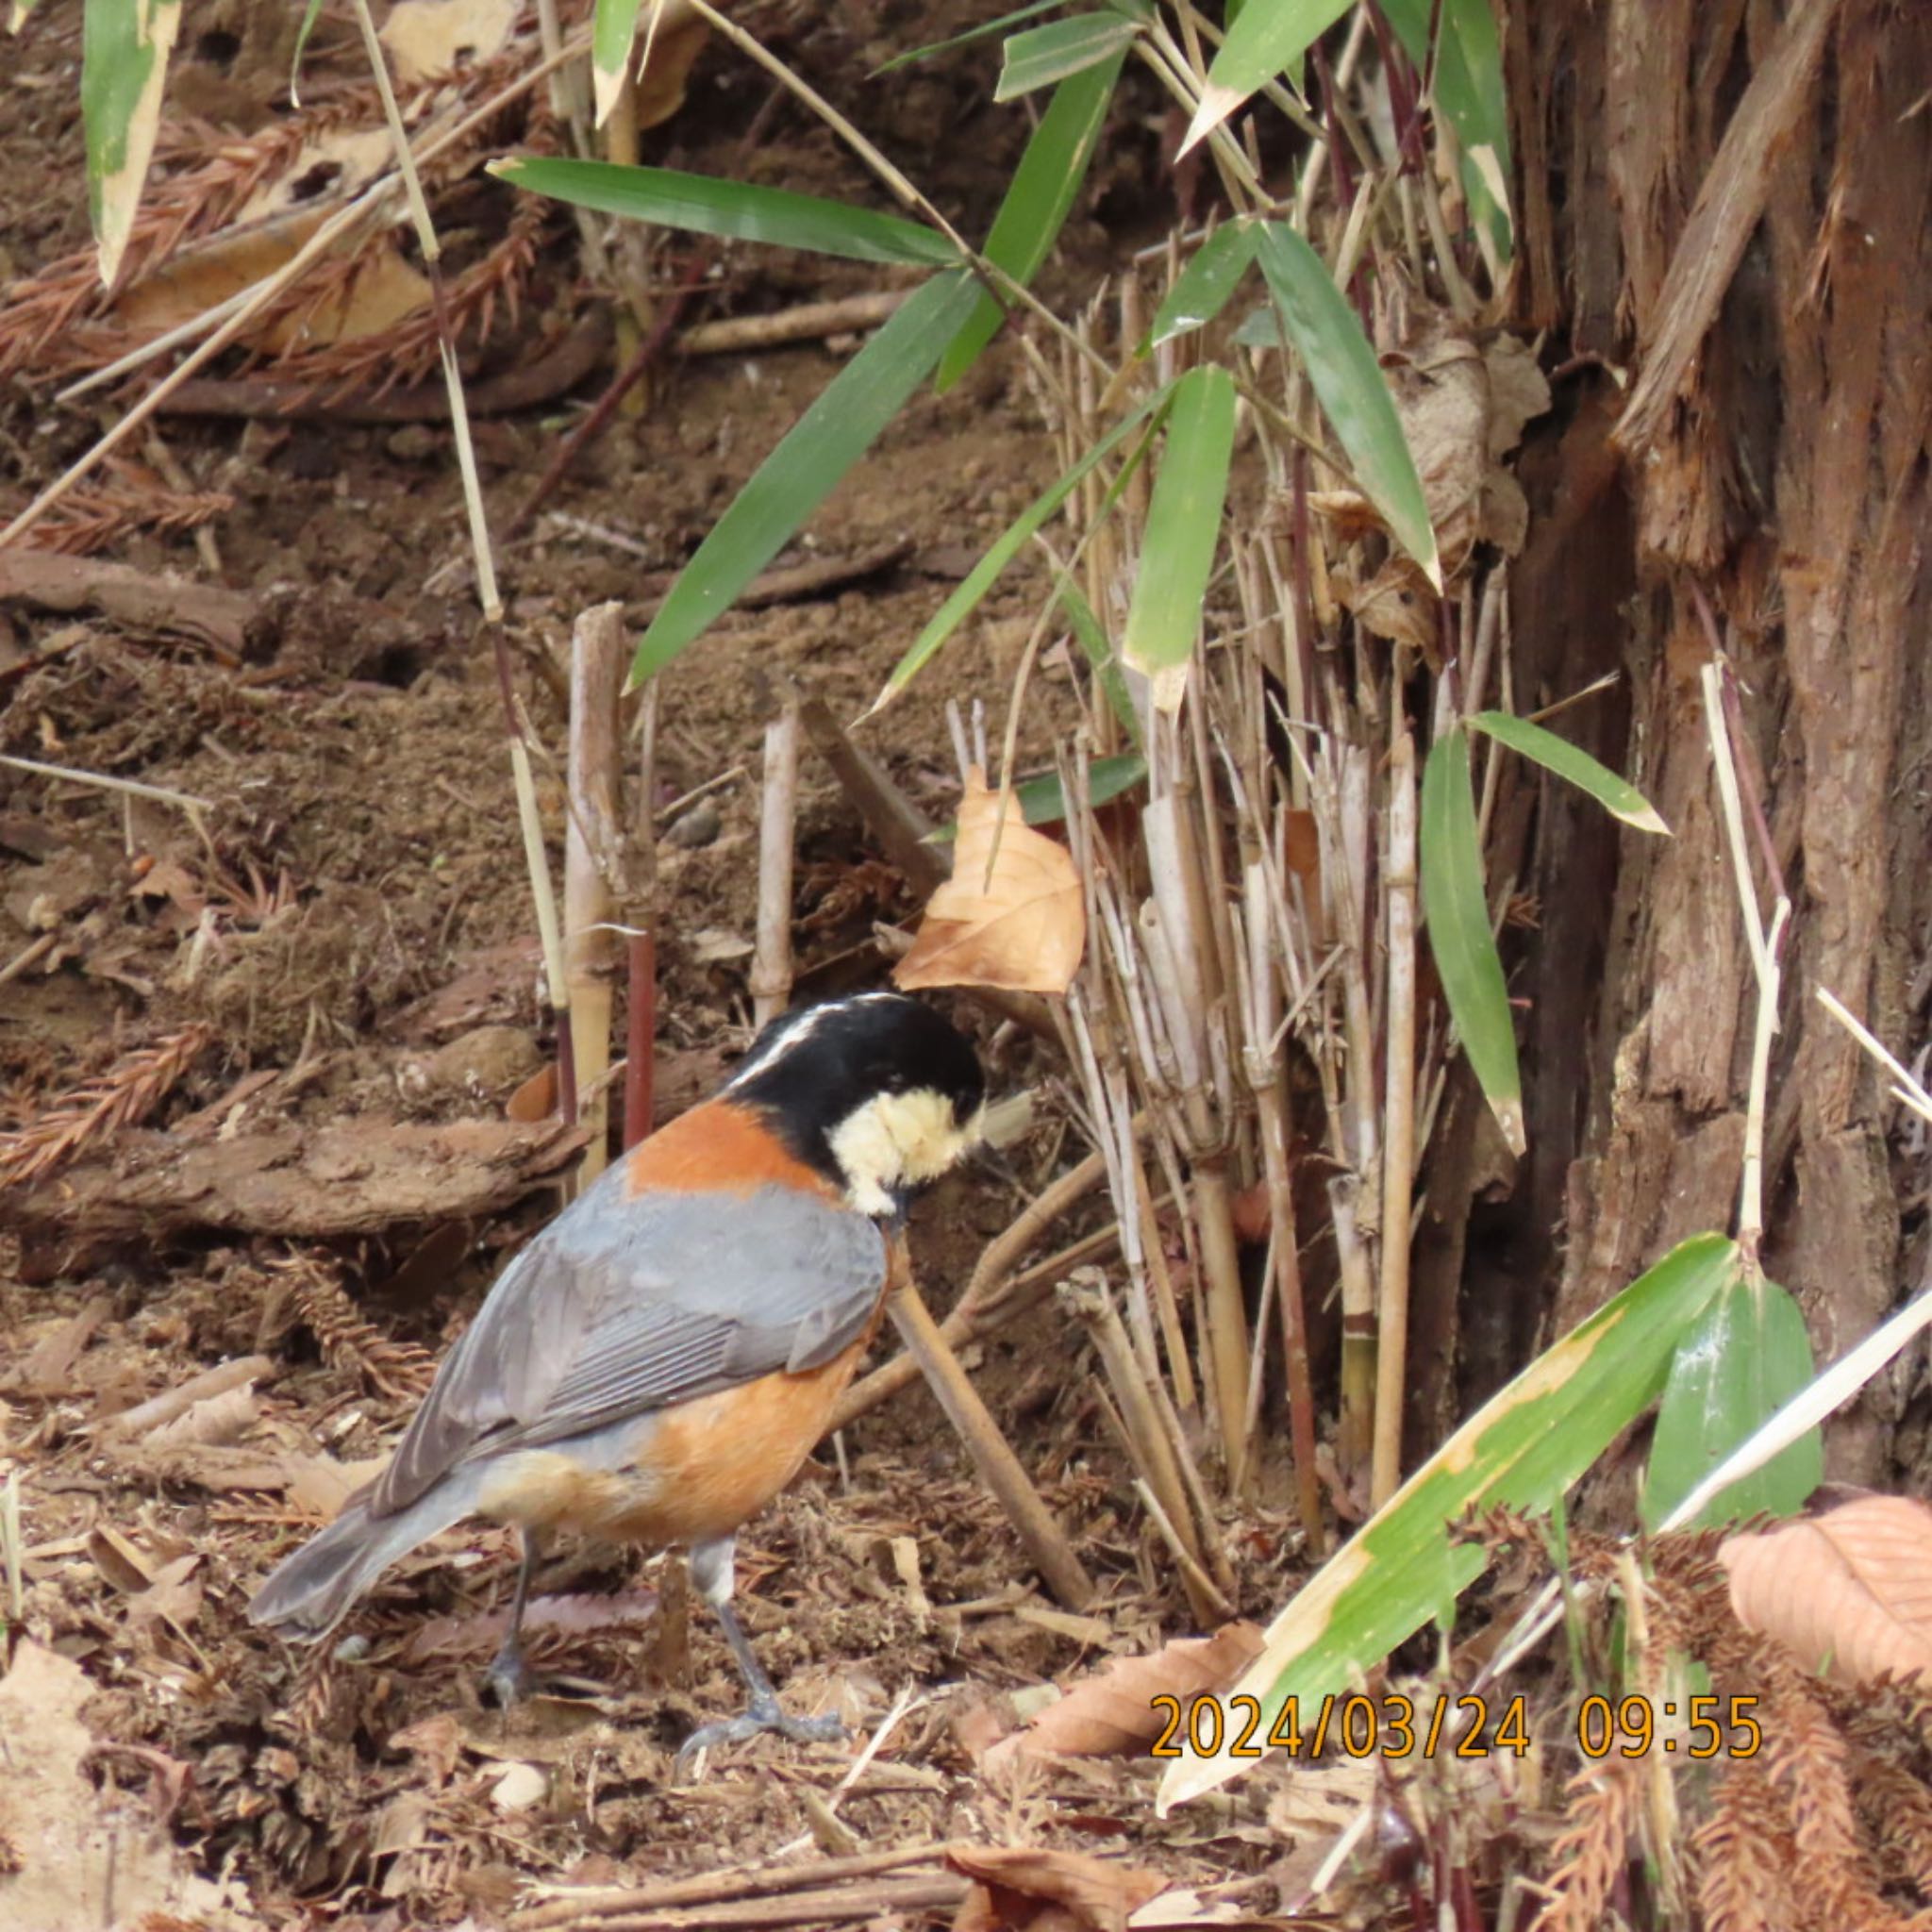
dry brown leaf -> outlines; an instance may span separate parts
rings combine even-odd
[[[524,1124],[533,1124],[549,1118],[556,1113],[558,1087],[556,1064],[546,1063],[513,1091],[505,1104],[505,1113],[509,1120]]]
[[[1479,541],[1516,556],[1527,534],[1527,507],[1520,487],[1502,460],[1520,441],[1525,423],[1550,408],[1549,387],[1528,347],[1514,337],[1498,337],[1481,346],[1453,320],[1441,318],[1413,344],[1385,358],[1391,388],[1436,530],[1444,574],[1454,574]],[[1336,588],[1343,602],[1371,632],[1435,654],[1437,594],[1406,555],[1394,554],[1366,580],[1337,574]],[[1309,502],[1345,538],[1384,527],[1378,511],[1358,491],[1318,491]]]
[[[246,1932],[260,1925],[238,1882],[217,1885],[194,1874],[166,1831],[133,1830],[112,1815],[116,1794],[97,1790],[87,1765],[97,1742],[78,1713],[97,1688],[77,1664],[24,1638],[0,1688],[0,1828],[18,1852],[18,1868],[0,1876],[0,1922],[37,1932],[96,1932],[105,1922],[103,1901],[112,1898],[114,1925],[190,1923],[208,1932]]]
[[[1078,874],[1068,850],[1025,824],[1018,801],[988,791],[983,771],[971,768],[958,817],[953,875],[934,891],[914,943],[894,970],[894,982],[904,990],[966,985],[1063,994],[1078,967],[1085,941],[1085,910]]]
[[[533,1598],[527,1605],[522,1629],[527,1638],[552,1632],[572,1636],[609,1629],[640,1626],[656,1619],[659,1603],[656,1591],[643,1590],[607,1593],[578,1593]],[[405,1664],[417,1664],[448,1655],[489,1652],[500,1644],[508,1629],[508,1614],[506,1607],[486,1613],[431,1618],[415,1625],[401,1657]]]
[[[251,226],[230,228],[204,243],[178,250],[158,267],[135,280],[114,304],[114,318],[129,330],[159,332],[192,320],[289,263],[331,212],[335,203],[325,206],[303,202],[286,213],[256,209],[271,217]],[[431,301],[428,281],[387,242],[370,251],[339,293],[278,318],[242,339],[250,345],[278,354],[370,337],[387,330]],[[333,134],[317,142],[315,166],[338,166],[353,183],[366,168],[378,174],[391,154],[389,135],[381,128],[365,135]],[[370,144],[366,157],[354,143]]]
[[[396,83],[413,86],[490,58],[506,45],[522,0],[398,0],[381,28],[380,37],[390,56]]]
[[[1869,1494],[1816,1517],[1795,1521],[1767,1531],[1730,1538],[1721,1546],[1734,1611],[1745,1627],[1787,1643],[1807,1669],[1824,1670],[1839,1684],[1861,1684],[1884,1674],[1932,1674],[1932,1508],[1915,1499]]]
[[[672,118],[684,104],[691,67],[709,37],[708,25],[685,0],[666,0],[654,22],[649,8],[640,10],[640,39],[647,42],[648,53],[637,83],[637,118],[640,130],[649,129]]]
[[[1164,1728],[1168,1716],[1152,1701],[1158,1697],[1177,1697],[1185,1710],[1195,1696],[1224,1692],[1259,1653],[1264,1640],[1258,1626],[1244,1621],[1227,1624],[1208,1638],[1178,1638],[1147,1656],[1116,1658],[1075,1683],[1063,1697],[1046,1707],[1029,1728],[994,1746],[986,1758],[989,1771],[1011,1755],[1107,1756],[1140,1750]]]
[[[1130,1915],[1166,1890],[1167,1880],[1158,1873],[1086,1855],[1045,1848],[958,1846],[947,1851],[947,1864],[976,1883],[954,1920],[954,1932],[1124,1932]]]
[[[331,1522],[348,1499],[387,1467],[387,1457],[371,1457],[345,1464],[325,1454],[289,1457],[286,1488],[290,1501]]]

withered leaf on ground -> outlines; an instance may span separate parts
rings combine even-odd
[[[1256,1624],[1243,1621],[1225,1625],[1210,1637],[1176,1639],[1150,1655],[1116,1658],[1074,1684],[1063,1697],[1046,1707],[1027,1729],[1003,1740],[986,1755],[989,1770],[1012,1755],[1106,1756],[1141,1749],[1163,1729],[1167,1718],[1152,1700],[1165,1695],[1179,1698],[1184,1713],[1196,1696],[1223,1692],[1259,1653],[1263,1636]]]
[[[982,769],[971,768],[958,816],[953,874],[934,891],[912,947],[894,970],[894,982],[904,990],[973,985],[1047,993],[1064,993],[1078,968],[1085,942],[1085,908],[1078,874],[1068,850],[1027,825],[1016,798],[989,791]]]
[[[112,1817],[114,1791],[97,1790],[87,1764],[97,1741],[79,1713],[99,1688],[78,1664],[23,1638],[0,1684],[0,1830],[18,1857],[18,1868],[0,1876],[0,1910],[8,1925],[46,1932],[96,1932],[106,1921],[102,1903],[111,1898],[114,1925],[192,1924],[207,1932],[258,1932],[259,1924],[238,1883],[214,1884],[189,1871],[185,1856],[164,1831],[131,1830]]]
[[[1746,1628],[1776,1638],[1795,1652],[1807,1670],[1823,1670],[1842,1685],[1863,1683],[1886,1674],[1932,1675],[1932,1508],[1916,1499],[1874,1494],[1856,1498],[1817,1517],[1796,1520],[1769,1530],[1728,1538],[1721,1548],[1734,1611]]]
[[[1124,1932],[1129,1916],[1166,1889],[1165,1877],[1152,1871],[1082,1854],[1044,1848],[955,1845],[947,1851],[947,1864],[976,1883],[954,1919],[954,1932]]]

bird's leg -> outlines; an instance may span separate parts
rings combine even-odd
[[[735,1540],[728,1537],[692,1547],[689,1566],[699,1593],[714,1611],[750,1694],[747,1709],[738,1717],[703,1725],[690,1736],[678,1753],[676,1769],[680,1774],[695,1755],[717,1744],[740,1741],[768,1730],[795,1741],[813,1742],[838,1740],[847,1734],[842,1721],[834,1713],[809,1719],[790,1716],[781,1708],[774,1688],[760,1664],[732,1606],[735,1578]]]
[[[521,1639],[521,1627],[533,1573],[543,1553],[541,1535],[532,1528],[520,1529],[521,1559],[510,1605],[508,1628],[500,1649],[481,1679],[485,1691],[505,1708],[530,1694],[537,1681],[525,1657]]]

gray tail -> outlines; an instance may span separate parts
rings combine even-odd
[[[334,1628],[390,1564],[470,1513],[474,1506],[474,1484],[446,1478],[406,1508],[389,1517],[373,1518],[366,1501],[352,1501],[332,1524],[277,1566],[247,1607],[250,1622],[275,1629],[292,1641],[316,1641]]]

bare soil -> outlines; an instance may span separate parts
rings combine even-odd
[[[982,1775],[977,1745],[1013,1718],[1008,1695],[1184,1630],[1186,1614],[1064,1337],[1050,1316],[974,1358],[994,1409],[1104,1587],[1089,1620],[1057,1618],[938,1408],[917,1389],[850,1430],[841,1472],[828,1451],[740,1547],[746,1623],[794,1706],[842,1710],[862,1739],[906,1693],[913,1700],[827,1818],[853,1751],[762,1741],[729,1752],[691,1787],[669,1782],[677,1740],[739,1698],[725,1652],[670,1567],[595,1548],[566,1552],[539,1579],[552,1604],[538,1657],[562,1690],[504,1717],[475,1693],[511,1554],[497,1532],[466,1530],[399,1567],[353,1624],[355,1656],[302,1657],[242,1622],[249,1591],[334,1507],[342,1475],[392,1440],[430,1357],[463,1325],[505,1255],[554,1208],[555,1134],[506,1121],[505,1105],[548,1056],[498,691],[476,635],[457,469],[444,427],[168,420],[165,443],[197,487],[229,491],[211,572],[188,536],[120,542],[123,561],[248,592],[261,609],[240,658],[96,617],[0,606],[0,750],[188,795],[195,806],[0,771],[0,1125],[32,1134],[84,1082],[126,1095],[139,1126],[84,1124],[0,1258],[0,1463],[20,1477],[25,1613],[0,1627],[79,1668],[81,1887],[100,1886],[105,1924],[136,1905],[189,1924],[499,1924],[534,1881],[690,1873],[799,1846],[839,1850],[956,1837],[1115,1851],[1197,1884],[1269,1874],[1294,1838],[1264,1827],[1265,1786],[1227,1808],[1158,1824],[1144,1761]],[[856,717],[953,579],[1050,473],[1051,445],[1006,343],[952,396],[916,401],[783,563],[904,546],[893,567],[824,597],[730,615],[665,675],[658,805],[713,780],[714,834],[662,854],[659,1113],[706,1091],[747,1040],[759,742],[778,671]],[[841,358],[811,345],[665,365],[641,415],[620,417],[550,503],[580,525],[543,523],[501,558],[512,658],[537,737],[561,755],[556,674],[576,612],[613,596],[641,618],[646,575],[676,567]],[[989,52],[866,88],[858,78],[882,54],[974,18],[857,0],[819,17],[758,22],[970,229],[987,222],[1024,123],[989,106]],[[8,269],[25,275],[83,236],[75,8],[34,15],[0,105]],[[807,758],[796,924],[805,995],[879,978],[872,924],[918,910],[824,767]],[[906,700],[865,727],[864,741],[935,819],[958,795],[943,704],[1000,706],[1033,610],[1022,571]],[[954,1181],[921,1211],[913,1240],[929,1298],[946,1305],[987,1241],[1067,1158],[1052,1125],[999,1176]],[[765,88],[713,48],[688,108],[645,158],[729,173]],[[112,417],[16,382],[0,398],[7,488],[23,501]],[[1055,275],[1075,279],[1154,214],[1152,138],[1126,126],[1101,177]],[[480,425],[486,496],[506,518],[610,371],[566,403]],[[728,256],[710,312],[743,312],[878,285],[864,269],[743,250]],[[758,153],[761,179],[876,199],[822,130],[783,106]],[[184,69],[198,112],[260,90],[212,8],[190,8]],[[243,1357],[262,1357],[252,1382],[151,1433],[114,1429],[113,1416]],[[1020,743],[1038,761],[1074,713],[1051,662],[1035,677]],[[367,1198],[386,1157],[424,1193],[357,1224],[321,1211]],[[1027,1044],[966,1013],[1002,1086],[1035,1072]],[[1276,1544],[1245,1550],[1255,1607],[1284,1589]],[[0,1872],[31,1854],[41,1819],[0,1816]],[[192,1198],[166,1192],[186,1149],[221,1173]],[[408,1137],[432,1128],[471,1136],[432,1173]],[[568,224],[555,225],[547,258],[566,296],[577,270]],[[305,1212],[255,1182],[314,1171]],[[555,769],[539,776],[557,860],[563,820]],[[367,1157],[304,1170],[332,1132]],[[134,1857],[174,1845],[150,1880]]]

